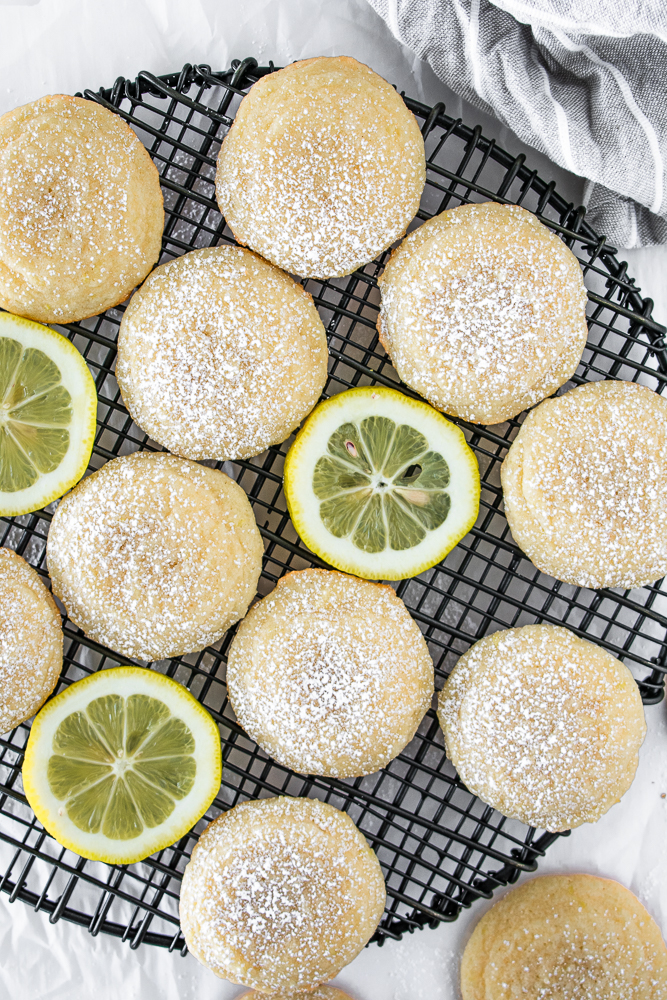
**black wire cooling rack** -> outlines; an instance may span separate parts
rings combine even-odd
[[[189,687],[219,723],[225,763],[221,790],[206,818],[178,843],[142,863],[125,867],[89,862],[60,847],[37,822],[21,790],[21,763],[30,726],[24,724],[0,740],[0,889],[48,914],[52,923],[63,917],[90,930],[119,936],[135,949],[143,942],[185,951],[177,910],[181,874],[204,823],[242,799],[278,794],[320,797],[349,812],[377,851],[387,880],[388,905],[375,939],[399,938],[405,931],[456,919],[462,908],[531,870],[557,837],[507,820],[467,792],[446,760],[435,713],[430,711],[409,747],[383,771],[365,778],[345,781],[297,775],[274,763],[239,728],[228,705],[224,680],[225,655],[233,630],[215,648],[153,665]],[[429,641],[439,688],[458,656],[476,640],[494,630],[538,621],[563,624],[621,657],[635,673],[646,704],[661,700],[667,666],[667,603],[658,585],[629,592],[575,588],[540,574],[513,543],[502,509],[499,467],[521,420],[488,429],[460,422],[481,466],[482,505],[476,526],[441,565],[396,587]],[[667,381],[666,330],[651,319],[652,301],[642,298],[612,246],[585,223],[585,210],[569,204],[519,156],[513,157],[473,128],[447,116],[443,104],[430,108],[406,98],[422,129],[427,149],[427,183],[418,220],[465,202],[492,200],[524,205],[564,239],[581,261],[589,294],[589,340],[574,383],[605,377],[639,381],[661,392]],[[143,139],[161,173],[166,212],[162,260],[232,239],[214,200],[216,154],[242,97],[254,81],[273,70],[247,58],[218,74],[206,66],[185,66],[180,73],[159,77],[143,72],[132,82],[119,78],[111,89],[83,95],[123,116]],[[351,276],[324,282],[306,280],[327,329],[331,364],[326,396],[363,383],[393,385],[399,381],[378,341],[375,327],[379,298],[376,280],[385,255]],[[249,461],[224,465],[250,496],[266,548],[260,594],[266,594],[286,571],[320,564],[301,544],[286,512],[280,477],[289,441]],[[91,469],[120,454],[154,446],[131,420],[121,400],[113,372],[116,340],[122,307],[62,330],[82,352],[96,380],[99,396],[98,429]],[[0,541],[21,554],[46,577],[45,546],[52,508],[1,522]],[[90,672],[126,661],[92,641],[65,618],[65,660],[60,689]]]

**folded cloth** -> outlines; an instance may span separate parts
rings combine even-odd
[[[587,179],[584,198],[592,226],[623,248],[667,242],[667,3],[663,0],[409,0],[368,0],[400,41],[428,61],[439,78],[473,105],[495,115],[527,143],[571,171]]]

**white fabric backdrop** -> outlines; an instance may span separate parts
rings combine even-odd
[[[563,193],[580,202],[584,183],[520,143],[510,132],[448,92],[427,66],[398,44],[365,0],[113,0],[0,0],[0,113],[42,95],[110,85],[119,74],[132,78],[143,68],[160,74],[178,69],[185,62],[209,62],[214,69],[226,67],[231,59],[253,54],[260,62],[272,59],[277,64],[319,54],[350,54],[364,61],[408,93],[427,102],[445,100],[449,111],[483,125],[485,132],[516,153],[525,152],[531,165],[554,179]],[[243,990],[218,980],[191,957],[183,958],[146,946],[133,953],[128,945],[102,936],[93,939],[84,930],[62,922],[54,926],[20,902],[9,905],[4,894],[0,896],[0,995],[25,1000],[216,1000],[231,1000]],[[630,792],[598,824],[579,829],[552,848],[539,871],[583,871],[619,879],[637,893],[667,934],[667,797],[667,719],[664,704],[648,710],[649,735],[642,752],[639,774]],[[459,955],[473,925],[488,905],[481,902],[453,924],[407,936],[403,941],[366,949],[335,981],[359,1000],[456,1000]],[[642,289],[656,299],[656,317],[667,323],[667,247],[624,252]]]

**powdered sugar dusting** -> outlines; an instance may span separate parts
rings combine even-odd
[[[81,484],[61,502],[51,522],[46,553],[54,591],[63,601],[71,619],[91,637],[121,653],[151,660],[199,649],[214,642],[244,614],[256,590],[263,548],[250,505],[242,489],[221,472],[163,454],[138,453],[111,461]]]
[[[392,588],[325,570],[305,570],[282,577],[273,593],[254,606],[238,630],[230,651],[227,680],[230,699],[241,725],[273,758],[297,771],[346,777],[371,773],[386,765],[410,741],[430,704],[433,691],[433,665],[420,629]]]
[[[0,733],[5,733],[35,713],[54,688],[61,671],[63,643],[61,618],[53,600],[36,573],[22,558],[9,549],[0,548]]]
[[[324,985],[319,987],[312,991],[305,991],[296,993],[290,990],[289,993],[276,993],[272,994],[273,1000],[353,1000],[350,996],[337,988],[338,987]],[[242,996],[248,1000],[252,997],[256,997],[256,1000],[261,1000],[265,994],[260,994],[254,991],[250,991]]]
[[[155,270],[132,300],[121,324],[116,372],[123,397],[133,418],[152,438],[175,453],[188,458],[229,459],[252,456],[285,439],[317,402],[326,381],[327,349],[325,330],[309,295],[288,276],[252,253],[232,246],[194,251]]]
[[[32,318],[65,322],[98,312],[124,299],[130,290],[143,278],[159,255],[163,221],[162,200],[157,172],[146,151],[130,128],[114,114],[90,101],[64,96],[46,97],[0,117],[0,304]]]
[[[571,376],[581,357],[587,334],[585,315],[586,295],[578,262],[569,249],[524,209],[487,203],[446,211],[409,236],[391,259],[380,282],[382,292],[381,333],[401,377],[437,407],[449,413],[482,423],[501,422],[547,396]]]
[[[555,832],[596,820],[624,795],[634,776],[646,728],[639,691],[628,669],[610,654],[561,627],[534,625],[498,632],[476,643],[458,662],[440,695],[438,711],[448,754],[468,789],[505,815]]]
[[[424,146],[416,121],[392,87],[369,68],[347,57],[304,60],[259,80],[244,99],[220,153],[216,183],[217,201],[236,238],[287,270],[303,276],[326,277],[347,274],[371,260],[403,234],[417,211],[425,180]]]
[[[385,899],[384,881],[376,858],[349,817],[330,806],[313,800],[278,798],[245,803],[218,818],[203,834],[184,873],[181,896],[181,922],[189,949],[219,976],[270,993],[312,988],[332,977],[359,953],[375,929],[383,911]]]
[[[667,400],[645,387],[617,380],[584,385],[557,399],[547,401],[529,416],[503,464],[502,475],[506,513],[515,539],[540,569],[566,582],[591,587],[642,586],[663,576],[667,571]]]

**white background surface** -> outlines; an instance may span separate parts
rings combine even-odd
[[[45,94],[109,86],[119,74],[133,79],[141,68],[164,74],[179,69],[184,62],[204,62],[219,70],[228,66],[232,58],[254,55],[261,64],[271,59],[278,65],[313,55],[350,54],[364,61],[409,94],[430,103],[444,99],[449,113],[461,114],[470,125],[480,121],[486,133],[514,152],[527,151],[529,164],[556,181],[562,193],[579,202],[584,183],[522,145],[510,132],[457,99],[436,79],[430,70],[395,41],[386,27],[363,0],[43,0],[0,0],[0,113]],[[217,979],[190,956],[184,959],[144,945],[138,951],[105,936],[92,938],[85,931],[61,921],[54,926],[19,901],[10,906],[4,894],[0,896],[0,997],[34,1000],[230,1000],[244,990]],[[585,826],[555,844],[540,867],[541,873],[582,871],[618,879],[637,893],[667,935],[667,797],[667,718],[664,704],[646,710],[649,730],[636,780],[624,799],[594,826]],[[457,1000],[458,958],[473,925],[489,905],[481,901],[455,923],[366,949],[335,981],[357,1000]],[[623,252],[642,290],[656,300],[655,318],[667,323],[667,247]]]

